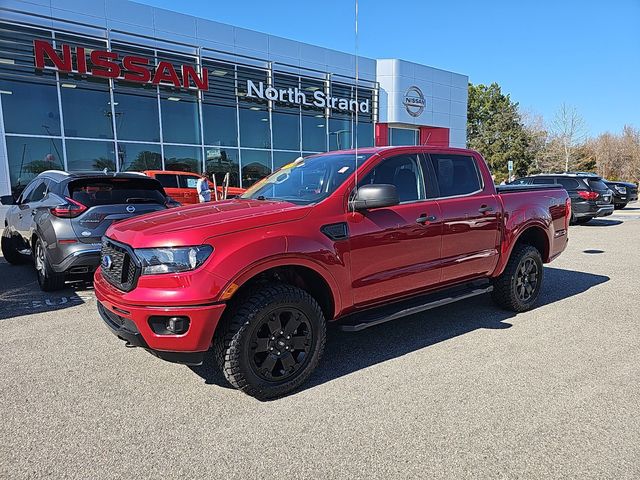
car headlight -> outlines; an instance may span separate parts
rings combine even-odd
[[[214,249],[209,245],[201,245],[201,246],[166,248],[135,249],[135,254],[142,266],[142,275],[146,275],[172,273],[183,272],[193,270],[201,266],[212,253]]]
[[[618,192],[622,194],[626,194],[626,187],[622,186],[615,185],[614,187]]]

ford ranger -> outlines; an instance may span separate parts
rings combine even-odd
[[[497,305],[519,313],[534,307],[543,282],[543,264],[554,260],[567,246],[571,203],[562,185],[494,186],[489,169],[479,153],[466,149],[418,147],[383,147],[325,153],[296,160],[249,188],[240,198],[172,209],[113,224],[103,237],[101,266],[94,275],[99,314],[109,328],[130,346],[140,346],[162,359],[190,365],[200,365],[210,347],[227,381],[241,390],[262,400],[283,395],[302,385],[317,365],[324,349],[327,322],[334,322],[344,330],[354,331],[490,291]]]

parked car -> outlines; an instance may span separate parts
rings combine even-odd
[[[577,173],[566,173],[540,174],[521,178],[511,181],[510,185],[541,185],[545,184],[560,185],[567,191],[571,199],[572,213],[571,224],[584,224],[597,217],[609,216],[613,213],[614,207],[612,203],[613,193],[602,180],[602,178],[594,174],[583,172]]]
[[[182,204],[196,204],[200,202],[196,188],[197,182],[202,176],[198,174],[189,172],[177,171],[149,170],[142,172],[152,178],[156,179],[161,183],[168,195],[169,195],[178,202]],[[229,187],[227,194],[230,197],[241,195],[246,190],[236,187]],[[213,192],[214,188],[213,182],[208,181],[210,189],[212,192],[212,201],[214,198]],[[218,194],[222,195],[222,186],[218,186]]]
[[[96,271],[94,281],[99,313],[112,332],[131,346],[143,347],[164,360],[195,365],[200,364],[213,341],[216,358],[229,383],[249,394],[263,399],[283,395],[302,384],[315,368],[324,349],[326,322],[335,322],[352,331],[490,291],[498,305],[516,312],[532,309],[539,295],[543,277],[543,264],[559,256],[567,244],[570,200],[560,185],[494,187],[489,170],[479,154],[471,150],[417,146],[373,148],[326,153],[297,160],[249,189],[242,197],[207,205],[182,206],[180,217],[165,211],[111,225],[103,241],[101,267]]]
[[[86,173],[68,173],[60,171],[47,171],[40,174],[30,182],[6,214],[1,244],[3,254],[8,263],[17,264],[33,258],[38,276],[38,283],[43,290],[50,291],[63,288],[66,280],[76,275],[92,273],[100,262],[101,238],[112,223],[138,215],[165,209],[170,201],[159,182],[140,174],[127,173],[107,174],[94,172]]]
[[[638,187],[635,183],[604,180],[603,181],[612,192],[613,194],[614,209],[624,209],[628,203],[636,202],[638,199]]]

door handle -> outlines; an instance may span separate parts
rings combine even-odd
[[[482,205],[478,210],[479,213],[491,212],[495,209],[493,207],[485,205]]]
[[[432,215],[427,216],[426,214],[422,214],[421,216],[416,219],[416,222],[423,225],[429,222],[434,222],[437,218],[436,216]]]

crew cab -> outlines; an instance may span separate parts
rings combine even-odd
[[[571,203],[562,185],[494,186],[489,169],[480,154],[467,149],[418,147],[382,147],[326,153],[299,159],[252,186],[240,198],[173,209],[112,225],[103,239],[101,266],[96,272],[94,281],[99,313],[109,328],[129,345],[143,347],[162,359],[193,365],[202,363],[206,351],[213,346],[217,362],[230,384],[262,400],[286,394],[301,385],[317,365],[324,348],[327,321],[351,332],[468,297],[491,292],[498,305],[519,313],[535,306],[543,281],[543,264],[554,260],[567,246]]]

